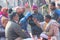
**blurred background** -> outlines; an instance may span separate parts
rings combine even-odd
[[[35,4],[36,5],[39,7],[39,11],[41,11],[44,16],[46,11],[47,14],[47,7],[49,7],[49,3],[54,1],[56,4],[59,3],[60,1],[60,0],[0,0],[0,4],[2,7],[6,7],[11,8],[18,6],[26,6],[24,5],[28,3],[30,7]],[[57,6],[57,5],[56,5],[56,6]]]

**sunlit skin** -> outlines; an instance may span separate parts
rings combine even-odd
[[[7,22],[8,24],[8,19],[4,19],[2,20],[1,21],[1,22],[4,28],[5,27],[6,27]]]

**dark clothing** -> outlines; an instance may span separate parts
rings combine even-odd
[[[16,22],[12,21],[8,21],[7,25],[5,30],[6,40],[14,40],[19,37],[24,38],[22,39],[29,38],[30,38],[29,34],[28,36],[26,32],[21,29],[20,24],[19,26]]]
[[[42,29],[38,27],[37,26],[33,21],[32,18],[29,22],[30,26],[31,24],[32,34],[35,35],[40,35],[42,33]],[[37,18],[38,21],[43,22],[44,21],[44,17],[42,16],[43,15],[39,13],[35,13],[31,15],[35,18]]]
[[[25,16],[22,14],[20,15],[19,16],[19,21]]]
[[[5,37],[5,28],[2,26],[0,26],[0,37]]]
[[[43,38],[43,40],[49,40],[44,38]]]

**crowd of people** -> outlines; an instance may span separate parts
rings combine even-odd
[[[16,7],[16,9],[14,12],[11,7],[11,9],[5,7],[1,7],[0,5],[0,40],[22,40],[23,39],[30,40],[32,39],[28,39],[26,38],[31,38],[31,36],[28,31],[27,29],[28,27],[28,23],[31,27],[32,38],[34,38],[34,40],[40,39],[42,36],[43,40],[48,40],[49,37],[53,38],[51,37],[56,37],[57,40],[59,40],[60,36],[59,32],[60,34],[60,29],[59,31],[60,27],[60,4],[58,4],[58,9],[56,6],[55,2],[51,2],[53,3],[50,3],[50,8],[51,12],[44,16],[43,17],[42,13],[38,12],[38,8],[40,8],[36,5],[32,5],[32,7],[29,6],[29,5],[26,7]],[[37,38],[38,39],[35,38],[36,36]],[[25,13],[25,14],[24,15],[24,13]]]

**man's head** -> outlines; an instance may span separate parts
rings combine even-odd
[[[51,16],[50,15],[46,15],[45,18],[45,22],[47,22],[47,23],[51,20]]]
[[[17,14],[21,14],[22,9],[19,7],[17,7],[16,10]]]
[[[14,11],[10,16],[10,20],[17,21],[18,23],[19,19],[18,13],[17,15]]]
[[[2,12],[7,13],[8,12],[8,8],[5,7],[1,9]]]
[[[33,4],[32,9],[34,12],[35,13],[39,12],[38,11],[38,6],[34,5]]]
[[[25,8],[23,7],[18,7],[17,6],[16,11],[19,15],[24,13],[25,12]]]
[[[55,2],[51,2],[53,3],[50,3],[50,9],[52,10],[56,9],[56,5]]]

